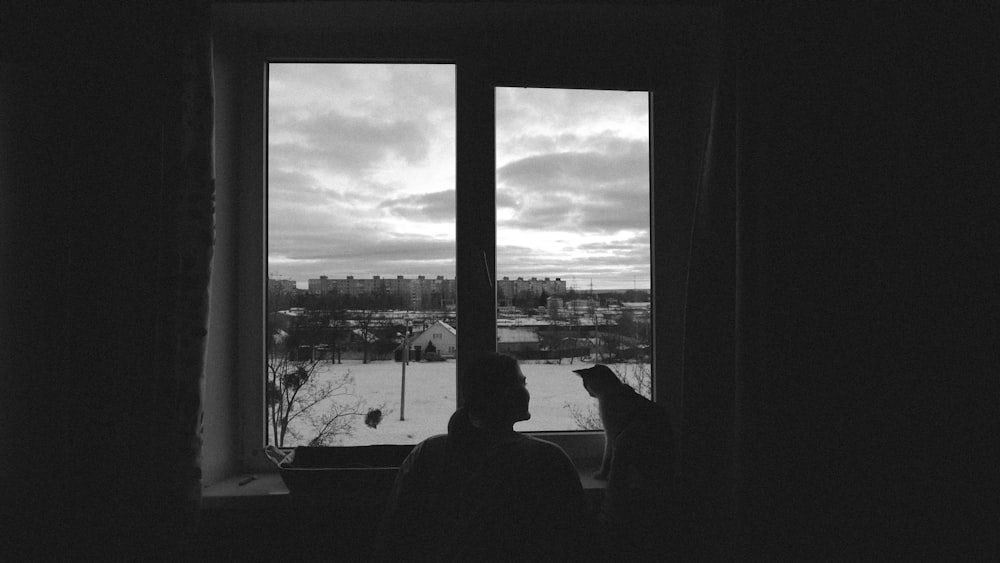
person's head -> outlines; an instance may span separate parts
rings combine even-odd
[[[531,416],[528,410],[530,395],[526,387],[526,380],[517,362],[513,357],[501,354],[489,353],[478,357],[472,363],[463,381],[464,405],[472,418],[490,426],[507,426],[519,421],[528,420]]]

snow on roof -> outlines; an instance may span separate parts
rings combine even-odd
[[[439,320],[434,323],[428,327],[428,331],[432,329],[434,326],[439,325],[449,332],[453,335],[457,335],[457,331],[451,326],[443,321]]]

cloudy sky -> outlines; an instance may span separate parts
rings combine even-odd
[[[321,275],[340,277],[455,276],[455,78],[453,65],[270,64],[268,138],[268,269],[271,276],[297,280],[300,288]],[[496,90],[497,132],[497,275],[512,277],[559,277],[580,288],[649,288],[648,103],[646,93],[510,88]]]

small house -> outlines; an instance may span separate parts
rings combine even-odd
[[[440,356],[444,358],[455,358],[457,355],[457,331],[450,325],[442,321],[436,321],[419,334],[410,339],[410,344],[411,348],[425,350],[430,343]]]

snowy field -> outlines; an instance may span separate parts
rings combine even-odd
[[[383,420],[375,429],[367,427],[359,416],[355,422],[353,436],[338,436],[333,444],[347,446],[382,444],[412,444],[432,435],[446,432],[447,422],[456,407],[455,362],[421,363],[411,362],[406,367],[405,420],[400,421],[401,364],[391,361],[364,363],[345,360],[343,364],[320,363],[317,369],[320,378],[338,378],[348,370],[354,379],[355,393],[366,400],[368,408],[385,404]],[[570,404],[585,409],[597,404],[586,392],[579,378],[572,370],[591,366],[578,360],[571,364],[565,359],[563,365],[523,362],[522,367],[531,397],[530,404],[531,420],[520,422],[514,428],[519,431],[560,430],[579,430],[569,411]],[[290,446],[299,444],[285,443]]]

